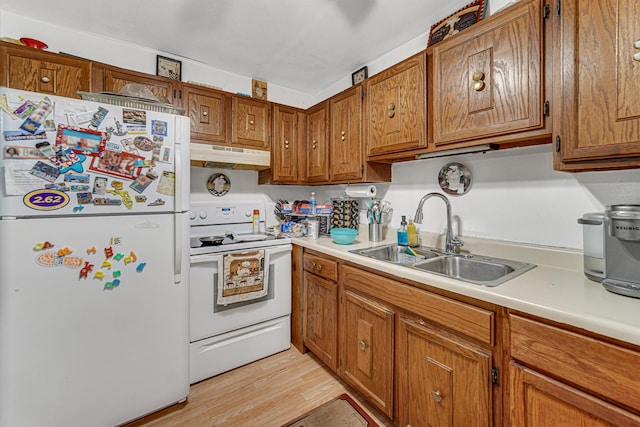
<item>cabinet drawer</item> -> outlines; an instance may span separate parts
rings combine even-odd
[[[313,273],[322,277],[328,280],[337,281],[338,275],[337,271],[338,269],[337,263],[336,261],[309,254],[304,254],[304,270]]]
[[[423,317],[427,322],[438,324],[484,343],[494,345],[494,313],[490,311],[435,294],[416,287],[348,266],[342,266],[342,283],[347,286],[384,300],[388,303]]]
[[[640,409],[640,393],[636,390],[640,380],[640,353],[618,346],[516,315],[510,314],[511,357],[517,360],[597,394],[606,400],[612,400],[634,409]]]

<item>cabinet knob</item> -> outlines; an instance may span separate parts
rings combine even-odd
[[[316,268],[317,272],[319,272],[319,274],[322,270],[322,265],[317,265]]]
[[[312,269],[315,269],[316,267],[316,263],[312,261],[311,264]]]
[[[207,111],[203,111],[202,115],[206,117],[208,114],[208,112]]]
[[[344,141],[345,141],[346,137],[346,133],[347,132],[343,131],[341,133],[341,140]]]
[[[388,111],[387,113],[389,118],[393,118],[395,114],[395,107],[394,103],[390,103],[388,106]]]
[[[441,395],[439,391],[431,391],[431,394],[434,399],[436,402],[436,403],[440,404],[442,401],[443,400]]]
[[[49,83],[50,81],[50,79],[46,76],[45,76],[41,78],[41,81],[45,83]]]
[[[636,40],[634,43],[635,50],[636,49],[640,49],[640,40]]]
[[[289,147],[289,141],[287,140],[285,140],[285,148],[288,149]]]
[[[312,148],[315,149],[317,148],[317,142],[318,141],[314,140],[312,142]]]
[[[358,342],[359,347],[361,351],[365,351],[367,346],[365,342],[361,340],[361,341]]]
[[[472,87],[474,91],[480,91],[484,89],[485,85],[484,81],[485,77],[485,73],[479,70],[475,72],[474,72],[472,76],[472,79],[474,82]]]
[[[250,125],[254,125],[254,120],[250,120],[249,123]]]

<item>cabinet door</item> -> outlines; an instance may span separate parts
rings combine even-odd
[[[266,102],[252,99],[240,96],[233,96],[232,111],[232,142],[237,145],[252,148],[267,149],[270,145],[270,104]]]
[[[433,107],[433,138],[436,145],[440,145],[484,137],[543,128],[542,102],[544,82],[541,72],[542,56],[542,14],[539,0],[513,6],[494,20],[468,29],[454,39],[444,41],[433,46]]]
[[[304,322],[304,344],[324,363],[336,373],[338,368],[337,350],[338,338],[338,324],[337,320],[338,308],[338,287],[335,282],[329,281],[312,274],[304,272],[304,305],[305,309]]]
[[[329,180],[329,118],[328,114],[329,110],[328,104],[326,102],[310,109],[307,114],[308,124],[308,134],[306,142],[307,164],[307,174],[306,178],[308,182],[320,182]]]
[[[7,47],[4,52],[5,59],[2,66],[6,75],[0,84],[12,88],[72,98],[80,98],[76,91],[90,91],[90,73],[91,67],[89,61],[39,51],[32,48],[15,48]]]
[[[559,62],[563,67],[560,72],[564,79],[557,92],[558,111],[557,129],[560,143],[556,152],[557,162],[565,162],[566,167],[556,166],[561,169],[580,169],[586,167],[570,163],[583,160],[611,160],[609,167],[639,166],[638,158],[634,163],[621,164],[612,160],[623,160],[631,156],[640,156],[640,104],[637,99],[640,87],[640,47],[635,46],[640,40],[640,18],[637,0],[612,0],[590,1],[567,0],[562,3],[562,36]],[[588,162],[583,162],[588,170]]]
[[[102,91],[118,93],[126,85],[130,83],[135,83],[144,85],[162,102],[171,103],[176,105],[180,104],[180,94],[175,85],[174,81],[161,77],[110,66],[102,66],[102,78],[100,82],[95,82],[98,87],[93,89],[95,92]]]
[[[184,99],[183,104],[191,120],[191,139],[196,142],[213,143],[223,143],[227,142],[227,117],[230,117],[230,105],[228,105],[228,97],[222,92],[216,90],[204,88],[200,88],[188,85],[183,85],[183,93]]]
[[[398,339],[398,365],[399,379],[398,400],[403,403],[399,409],[400,426],[425,427],[470,426],[483,427],[492,425],[492,410],[490,373],[491,369],[491,355],[451,335],[446,335],[421,321],[405,318],[399,320]]]
[[[368,129],[367,156],[426,147],[426,78],[425,73],[426,57],[424,52],[368,79],[366,86],[366,101],[367,117],[364,122]]]
[[[363,174],[363,153],[361,131],[361,87],[359,86],[331,99],[331,127],[330,158],[331,180],[347,179],[360,179]]]
[[[343,378],[363,394],[377,407],[389,417],[393,419],[393,404],[394,328],[394,313],[385,307],[369,300],[349,290],[345,290],[344,294],[343,321],[343,334],[341,351],[342,371]]]
[[[613,427],[637,427],[640,423],[640,417],[555,380],[512,362],[509,367],[510,389],[510,419],[511,425],[525,427],[552,426]]]
[[[296,182],[299,173],[298,164],[298,145],[297,134],[298,116],[296,110],[278,106],[274,106],[274,139],[271,152],[272,156],[272,168],[273,180],[276,182]]]

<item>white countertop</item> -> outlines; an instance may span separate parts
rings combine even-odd
[[[570,325],[640,346],[640,300],[615,294],[605,290],[600,283],[588,279],[583,275],[582,252],[571,250],[463,237],[465,245],[462,249],[478,255],[484,255],[532,263],[537,267],[496,287],[485,287],[377,260],[348,252],[352,250],[395,243],[395,230],[388,230],[385,241],[374,243],[368,241],[366,225],[361,227],[355,242],[349,245],[336,245],[328,235],[315,240],[308,238],[293,238],[292,243],[364,266],[382,271],[392,275],[502,306]],[[442,237],[430,234],[422,234],[423,246],[443,248]]]

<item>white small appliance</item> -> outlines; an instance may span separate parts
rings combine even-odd
[[[190,382],[194,383],[290,348],[291,338],[290,314],[291,310],[291,239],[279,239],[264,233],[266,209],[262,202],[235,201],[231,198],[225,197],[207,202],[191,203],[191,250],[190,323]],[[257,209],[260,217],[259,233],[252,233],[252,217]]]

